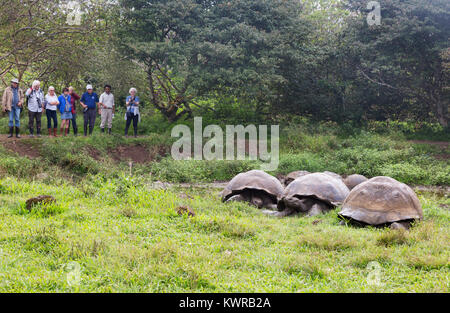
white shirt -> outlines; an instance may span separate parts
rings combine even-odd
[[[54,96],[50,96],[48,93],[45,97],[45,100],[47,104],[46,108],[47,110],[56,111],[57,109],[57,105],[51,105],[50,103],[58,102],[59,105],[59,103],[58,96],[57,98],[56,93]]]
[[[42,109],[44,105],[44,95],[41,89],[37,91],[33,89],[33,91],[31,88],[26,91],[26,96],[29,97],[28,100],[28,110],[32,112],[39,112],[39,113],[43,111]],[[39,99],[41,103],[41,107],[39,109],[39,107],[37,99]]]
[[[115,104],[114,103],[114,95],[112,93],[108,94],[105,91],[100,97],[99,102],[103,104],[108,108],[113,108]]]

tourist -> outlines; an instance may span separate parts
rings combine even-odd
[[[91,135],[94,129],[97,112],[97,108],[99,101],[98,95],[93,91],[92,85],[87,85],[87,91],[81,96],[80,103],[83,108],[84,120],[84,136],[87,136],[87,128],[89,124],[89,135]]]
[[[49,86],[48,93],[45,97],[45,108],[47,119],[47,125],[49,136],[52,136],[52,131],[54,137],[57,137],[57,129],[58,125],[57,118],[57,107],[60,103],[57,96],[55,92],[55,88],[53,86]],[[52,125],[52,119],[53,121],[53,128]]]
[[[99,104],[101,109],[101,122],[100,129],[101,127],[101,132],[104,133],[105,127],[107,124],[108,130],[108,134],[111,134],[112,125],[112,121],[115,110],[114,96],[111,92],[111,86],[109,85],[105,85],[104,89],[104,93],[100,96]]]
[[[134,133],[134,137],[137,137],[138,121],[140,121],[139,102],[139,98],[140,97],[136,96],[137,91],[135,88],[131,88],[129,92],[130,94],[131,95],[126,98],[126,105],[127,109],[125,117],[126,121],[125,136],[128,137],[128,130],[131,124],[132,121],[133,123]]]
[[[36,133],[38,137],[41,137],[41,118],[43,110],[44,98],[44,94],[40,87],[40,82],[36,80],[33,82],[32,87],[27,90],[25,94],[28,100],[27,100],[29,119],[29,125],[30,137],[34,137],[34,120],[36,120]]]
[[[69,123],[72,119],[73,118],[72,113],[71,96],[69,94],[69,90],[68,88],[64,88],[63,92],[59,97],[58,99],[60,104],[59,107],[61,114],[61,136],[64,132],[64,136],[67,136],[68,129],[69,127]]]
[[[11,79],[11,85],[6,88],[3,94],[2,101],[2,106],[3,112],[8,112],[9,116],[9,134],[8,138],[13,137],[14,127],[15,126],[16,133],[16,137],[20,139],[20,116],[21,110],[23,106],[24,96],[23,90],[19,88],[19,83],[18,79]]]
[[[77,122],[76,120],[77,116],[76,107],[76,103],[79,99],[80,101],[80,96],[75,93],[73,87],[69,87],[69,94],[71,99],[72,111],[72,119],[69,123],[69,126],[68,133],[70,133],[70,122],[71,122],[73,127],[74,135],[77,136],[78,132]]]

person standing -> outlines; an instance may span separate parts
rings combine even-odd
[[[33,82],[32,87],[27,90],[25,94],[28,99],[29,124],[30,137],[34,137],[34,120],[36,120],[36,124],[37,136],[41,138],[41,118],[43,110],[44,96],[43,92],[40,88],[40,82],[36,80]]]
[[[20,113],[23,106],[24,99],[24,95],[23,90],[19,88],[19,83],[18,79],[11,79],[11,86],[7,87],[4,92],[2,98],[2,106],[3,112],[8,112],[9,116],[9,134],[8,138],[12,138],[14,131],[14,125],[16,132],[16,138],[21,138],[20,133]]]
[[[57,118],[57,107],[60,103],[56,94],[55,93],[55,88],[51,85],[48,90],[48,94],[45,97],[45,108],[47,119],[47,125],[48,131],[50,138],[52,135],[52,130],[53,132],[53,136],[57,138],[57,129],[58,125]],[[52,119],[53,121],[53,128],[52,125]]]
[[[68,88],[64,88],[63,92],[59,97],[58,99],[60,104],[59,107],[61,115],[61,131],[60,129],[61,136],[64,132],[64,136],[67,136],[69,126],[69,122],[71,121],[73,117],[72,114],[72,110],[71,97],[69,93],[69,89]]]
[[[84,136],[87,136],[87,128],[89,124],[89,135],[91,135],[94,129],[97,112],[97,108],[99,101],[98,95],[93,91],[92,85],[87,85],[87,91],[82,96],[80,100],[80,104],[81,104],[83,108],[84,120]]]
[[[77,121],[76,120],[77,116],[76,109],[76,102],[81,99],[80,98],[74,91],[74,89],[73,87],[69,87],[69,94],[71,98],[72,112],[72,117],[73,117],[71,121],[72,123],[74,134],[76,137],[78,133]],[[68,134],[70,131],[70,121],[69,123],[69,127]]]
[[[129,92],[130,94],[131,95],[126,98],[126,103],[127,109],[125,117],[126,121],[125,136],[128,137],[128,130],[131,124],[132,121],[133,123],[134,133],[134,137],[137,137],[137,132],[138,122],[140,119],[139,104],[140,98],[136,95],[137,91],[135,88],[131,88]]]
[[[104,93],[100,96],[99,104],[101,109],[101,122],[100,129],[101,127],[101,132],[104,133],[106,124],[107,124],[108,130],[108,134],[111,134],[112,125],[112,121],[115,110],[114,96],[111,92],[111,86],[109,85],[105,85],[104,89]]]

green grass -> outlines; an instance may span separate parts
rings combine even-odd
[[[259,161],[178,161],[158,155],[160,150],[170,151],[171,139],[163,122],[160,129],[153,124],[142,124],[145,137],[124,139],[121,135],[122,120],[115,120],[114,136],[99,135],[98,128],[92,137],[23,139],[21,143],[34,147],[40,156],[32,159],[16,155],[0,144],[0,292],[367,292],[449,292],[449,258],[450,216],[448,195],[428,192],[418,192],[425,214],[425,220],[417,224],[408,232],[371,228],[358,228],[339,225],[336,211],[314,218],[298,217],[279,219],[263,216],[258,210],[243,203],[222,204],[218,189],[172,187],[167,190],[156,189],[152,183],[157,180],[169,182],[202,182],[227,181],[238,173],[259,167]],[[322,171],[326,170],[344,174],[360,173],[369,176],[388,175],[411,185],[450,185],[450,165],[446,159],[438,159],[436,155],[450,154],[447,147],[411,143],[403,131],[384,131],[382,125],[371,131],[341,127],[329,122],[316,125],[301,120],[282,128],[280,143],[280,167],[271,175],[286,174],[295,170]],[[150,163],[133,165],[131,172],[126,158],[119,162],[111,155],[111,150],[130,145],[143,145],[153,157]],[[34,207],[31,212],[24,209],[26,199],[43,194],[53,195],[57,200],[56,204]],[[178,216],[176,210],[181,205],[194,209],[196,217]],[[374,275],[380,279],[377,284],[372,284]]]
[[[426,219],[406,233],[387,229],[340,227],[335,211],[316,218],[297,217],[280,219],[263,216],[258,210],[243,203],[224,204],[220,202],[218,189],[178,188],[157,191],[141,179],[125,177],[115,179],[90,179],[76,185],[62,182],[59,186],[10,178],[0,179],[0,292],[448,292],[450,273],[449,260],[450,212],[438,205],[450,203],[448,199],[432,195],[420,196]],[[22,210],[25,200],[39,194],[52,194],[58,201],[49,214],[38,214],[39,206],[31,214]],[[380,265],[380,285],[368,284],[369,263],[375,261]],[[193,218],[176,214],[176,208],[182,205],[192,207],[197,215]]]

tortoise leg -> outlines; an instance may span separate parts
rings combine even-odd
[[[325,203],[324,203],[321,201],[314,201],[314,202],[311,207],[311,208],[308,213],[308,216],[316,216],[329,211],[330,210],[330,206]]]
[[[276,212],[277,208],[277,204],[272,203],[268,203],[263,206],[271,210],[275,210]]]
[[[273,216],[275,216],[278,212],[279,214],[279,212],[271,210],[262,210],[261,212],[266,215]]]
[[[237,202],[243,202],[248,201],[247,197],[244,196],[246,195],[241,194],[237,194],[237,195],[230,197],[226,202],[236,201]]]
[[[299,212],[294,209],[290,208],[286,208],[286,209],[282,211],[278,211],[264,210],[261,212],[264,214],[281,218],[284,217],[297,214]]]
[[[390,225],[391,230],[392,229],[397,230],[403,229],[404,230],[408,230],[410,227],[411,226],[409,222],[395,222]]]
[[[311,216],[310,217],[319,215],[323,213],[322,209],[320,205],[316,203],[317,204],[314,204],[308,212],[307,216]]]

